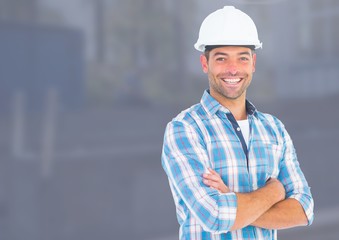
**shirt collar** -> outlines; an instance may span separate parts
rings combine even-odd
[[[256,107],[250,102],[251,101],[246,100],[246,108],[247,114],[251,115],[255,115],[257,111]]]
[[[213,115],[223,106],[220,103],[211,96],[209,90],[205,90],[200,102],[203,107],[208,114],[209,115]]]
[[[209,90],[205,90],[200,102],[203,107],[205,110],[209,115],[213,115],[220,110],[226,113],[230,113],[230,111],[226,108],[221,105],[218,101],[211,96]],[[250,101],[246,100],[246,109],[248,114],[250,115],[254,115],[256,112],[257,111],[256,108]]]

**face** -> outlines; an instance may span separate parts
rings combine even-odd
[[[210,91],[211,96],[212,96],[222,104],[227,102],[246,99],[246,91],[251,82],[253,73],[255,72],[256,55],[252,51],[252,50],[246,47],[232,46],[227,46],[225,47],[215,48],[210,51],[208,60],[204,54],[200,58],[203,71],[208,75]]]

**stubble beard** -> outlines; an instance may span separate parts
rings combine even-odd
[[[209,78],[209,83],[210,91],[217,95],[216,97],[221,97],[225,99],[234,100],[235,100],[242,96],[246,91],[250,83],[249,83],[246,85],[242,85],[240,89],[238,91],[234,92],[230,92],[221,85],[223,84],[218,82],[221,81],[221,80],[213,78],[211,75]],[[245,81],[245,79],[241,80],[244,81]],[[248,76],[244,77],[247,78]]]

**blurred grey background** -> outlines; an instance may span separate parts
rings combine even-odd
[[[182,110],[199,101],[209,83],[200,68],[199,53],[193,48],[201,22],[209,13],[225,5],[234,5],[249,14],[256,23],[264,49],[258,51],[257,68],[248,98],[262,111],[274,114],[284,122],[294,141],[302,168],[311,186],[315,200],[315,221],[311,227],[279,231],[280,239],[311,239],[337,240],[339,233],[339,161],[338,154],[339,114],[337,106],[339,102],[339,0],[239,0],[235,1],[171,0],[0,0],[0,240],[66,240],[115,239],[170,240],[179,239],[174,205],[166,177],[161,167],[160,157],[165,124]]]

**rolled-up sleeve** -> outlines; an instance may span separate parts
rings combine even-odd
[[[278,178],[283,184],[286,190],[286,197],[296,199],[300,203],[303,208],[308,220],[308,225],[312,224],[314,217],[314,201],[311,192],[311,190],[301,169],[299,164],[294,146],[291,139],[289,135],[283,126],[283,134],[284,148],[282,160],[280,166],[280,173]]]
[[[233,225],[235,220],[237,208],[237,199],[235,193],[231,192],[226,194],[222,194],[217,191],[210,188],[203,184],[202,174],[207,171],[207,168],[211,166],[204,141],[200,133],[190,125],[181,121],[172,121],[167,125],[164,138],[162,157],[162,164],[170,182],[178,194],[180,199],[193,217],[198,221],[202,228],[206,231],[216,233],[228,232]]]

